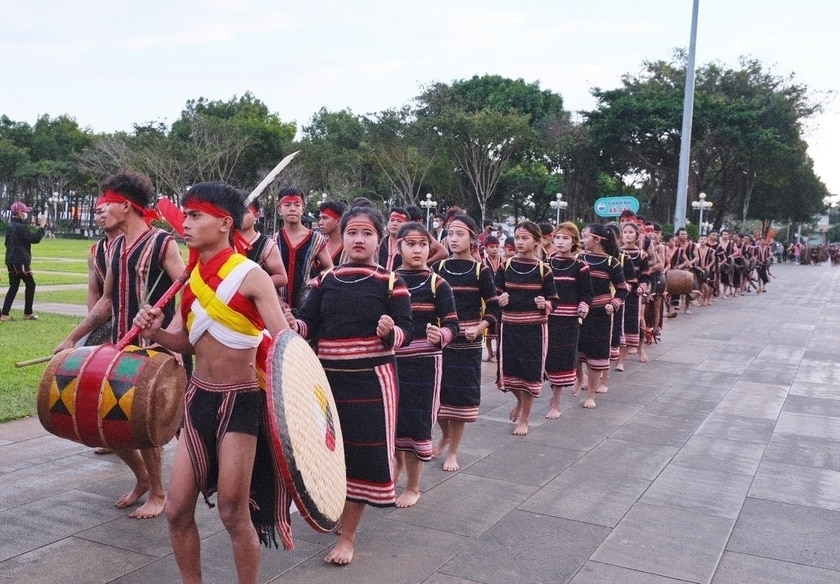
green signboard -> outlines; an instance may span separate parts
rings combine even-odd
[[[628,209],[634,213],[637,213],[639,209],[639,202],[634,196],[616,196],[612,197],[602,197],[595,201],[594,206],[594,210],[599,217],[618,217],[623,211]]]

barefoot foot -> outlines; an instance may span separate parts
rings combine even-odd
[[[587,398],[584,403],[583,406],[584,408],[591,409],[595,408],[596,406],[595,400],[590,398]]]
[[[460,467],[458,463],[456,455],[450,453],[447,457],[443,465],[443,470],[449,472],[454,472],[460,470]]]
[[[519,436],[524,436],[528,434],[529,427],[527,422],[520,422],[514,430],[512,435]]]
[[[601,386],[600,384],[596,390],[596,393],[607,393],[608,391],[608,387],[605,385],[601,384]]]
[[[396,508],[405,508],[410,507],[416,504],[420,497],[419,491],[415,491],[406,489],[396,498]]]
[[[158,496],[156,497],[150,496],[148,500],[140,507],[128,515],[131,519],[145,519],[157,517],[163,512],[166,502],[166,496]]]
[[[437,457],[444,452],[448,446],[449,440],[447,439],[441,439],[441,441],[437,443],[433,449],[432,456],[433,458]]]
[[[646,353],[642,349],[639,353],[639,361],[642,363],[646,363],[650,360],[649,359]]]
[[[342,536],[338,542],[328,555],[323,558],[325,562],[337,565],[346,565],[350,564],[353,558],[354,550],[354,541],[351,540]]]
[[[138,482],[132,491],[124,495],[116,502],[115,506],[118,508],[126,508],[135,504],[150,488],[150,484],[147,480],[143,482]]]
[[[509,417],[510,421],[515,422],[516,422],[519,416],[519,405],[518,405],[512,409],[509,413]]]
[[[547,414],[545,416],[546,419],[557,419],[561,417],[561,410],[558,408],[551,408]]]
[[[623,363],[619,363],[618,365],[617,363],[615,370],[619,372],[623,372],[625,370],[625,366]]]

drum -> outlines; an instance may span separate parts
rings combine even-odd
[[[692,292],[694,283],[694,276],[691,271],[683,270],[670,270],[666,272],[667,290],[672,296],[683,294],[689,294]]]
[[[340,422],[328,380],[319,360],[306,341],[293,331],[284,330],[273,339],[266,365],[267,404],[269,427],[273,446],[286,488],[290,491],[301,516],[317,531],[330,532],[337,523],[344,508],[346,497],[346,470]]]
[[[170,355],[164,352],[132,346],[119,351],[113,343],[65,350],[55,355],[48,364],[40,382],[37,399],[38,416],[44,428],[52,434],[91,446],[115,449],[143,449],[164,445],[172,439],[182,421],[186,380],[184,368]]]

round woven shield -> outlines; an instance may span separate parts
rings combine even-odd
[[[304,519],[315,529],[324,532],[332,531],[339,519],[344,507],[346,495],[346,474],[342,435],[336,406],[326,375],[317,357],[305,340],[291,330],[284,330],[274,338],[266,365],[268,410],[274,414],[268,416],[274,449],[278,456],[284,481]]]

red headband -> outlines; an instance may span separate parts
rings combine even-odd
[[[296,202],[294,201],[300,202],[302,206],[304,203],[303,199],[300,195],[296,194],[288,194],[282,197],[281,197],[278,204],[281,205],[288,202]]]
[[[199,211],[218,218],[232,217],[229,212],[208,201],[198,200],[195,198],[191,198],[184,207],[185,212],[191,210]],[[251,245],[238,230],[233,229],[231,237],[233,246],[240,254],[245,255],[252,247]]]
[[[400,219],[404,222],[408,222],[410,218],[406,215],[402,213],[392,211],[389,216],[389,219]]]
[[[456,223],[471,234],[472,237],[475,237],[477,235],[475,233],[467,224],[460,220],[453,220],[450,224],[449,226],[450,230],[453,229]]]
[[[320,214],[326,215],[336,220],[340,220],[340,218],[341,218],[339,214],[333,210],[329,208],[325,208],[319,212],[322,213]]]
[[[150,225],[153,220],[159,219],[159,215],[155,209],[145,208],[123,195],[112,190],[108,190],[97,199],[96,206],[107,203],[129,203],[132,208],[140,214],[147,225]]]

